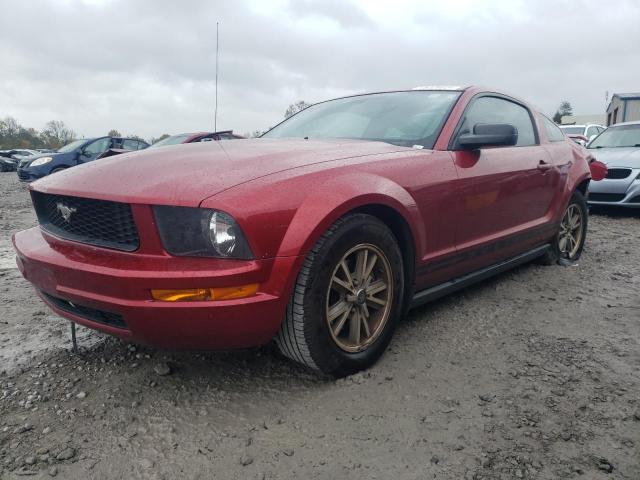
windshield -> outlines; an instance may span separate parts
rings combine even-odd
[[[589,144],[588,148],[604,148],[627,147],[640,147],[640,124],[634,124],[632,125],[625,125],[609,127],[608,129],[603,132]]]
[[[580,135],[584,134],[584,127],[566,127],[562,126],[560,127],[565,134],[570,135]]]
[[[84,140],[77,140],[66,145],[57,150],[58,153],[67,153],[75,150],[79,147],[81,146],[89,140],[85,139],[82,139]]]
[[[153,144],[149,148],[165,146],[179,144],[184,142],[187,138],[191,136],[191,134],[183,134],[179,135],[170,136]]]
[[[416,145],[432,148],[451,108],[459,96],[461,92],[441,91],[407,91],[364,95],[333,100],[314,105],[291,117],[264,134],[264,138],[344,138],[387,142],[391,144],[410,147]]]

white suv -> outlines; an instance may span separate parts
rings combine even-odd
[[[581,145],[585,145],[599,134],[606,129],[606,127],[598,124],[587,124],[583,125],[561,125],[559,126],[565,134]]]

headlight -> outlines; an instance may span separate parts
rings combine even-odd
[[[53,158],[49,156],[50,157],[42,157],[35,160],[30,163],[30,166],[40,166],[48,163],[52,161]]]
[[[161,239],[166,250],[173,255],[182,256],[195,256],[252,259],[253,255],[240,227],[229,214],[217,210],[187,207],[153,206],[154,214]]]

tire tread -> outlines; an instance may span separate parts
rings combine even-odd
[[[276,345],[283,355],[314,370],[322,370],[311,355],[304,319],[304,296],[307,292],[309,284],[310,274],[313,265],[325,244],[338,228],[346,222],[362,214],[351,214],[337,220],[320,238],[308,254],[297,278],[293,293],[290,298],[287,306],[285,318],[280,329],[275,338]]]

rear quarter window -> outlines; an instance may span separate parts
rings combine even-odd
[[[561,129],[552,121],[546,117],[541,115],[541,117],[545,130],[548,140],[552,142],[564,141],[565,137]]]

